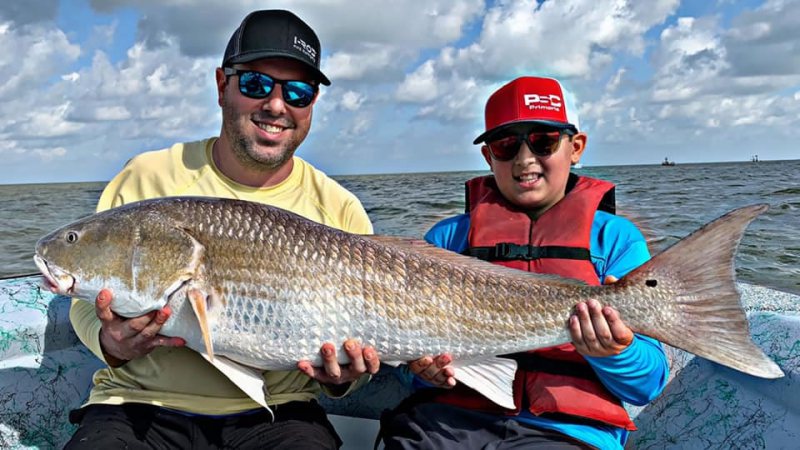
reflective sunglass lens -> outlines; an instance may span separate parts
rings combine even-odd
[[[488,145],[494,159],[501,161],[508,161],[514,158],[519,149],[520,141],[517,136],[508,136],[508,137],[496,140],[489,143]]]
[[[300,81],[288,81],[283,84],[283,92],[284,100],[289,104],[296,107],[304,107],[309,105],[313,101],[315,94],[315,89],[311,84]]]
[[[245,95],[252,98],[265,98],[271,93],[274,86],[274,81],[266,75],[255,72],[245,72],[240,74],[239,85],[240,91]]]
[[[533,132],[528,134],[527,139],[529,147],[532,153],[539,156],[548,156],[556,152],[558,149],[561,134],[557,132],[545,133],[539,133]]]

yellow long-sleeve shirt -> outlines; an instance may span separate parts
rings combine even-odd
[[[175,145],[167,149],[144,153],[133,158],[106,187],[96,209],[101,211],[139,200],[169,196],[203,196],[233,198],[274,205],[332,227],[359,234],[372,234],[372,226],[363,206],[353,194],[300,158],[294,156],[292,173],[281,184],[267,188],[255,188],[238,184],[221,173],[212,162],[211,150],[216,137],[200,141]],[[257,404],[192,349],[159,347],[145,357],[130,361],[118,368],[100,369],[93,376],[94,385],[87,404],[147,403],[198,414],[222,415],[260,408]],[[291,401],[306,401],[317,397],[321,391],[320,385],[297,370],[264,372],[265,383],[270,394],[268,404],[279,404]],[[104,360],[99,340],[100,322],[91,303],[73,299],[70,318],[78,336],[93,353]],[[354,390],[366,377],[349,388]]]

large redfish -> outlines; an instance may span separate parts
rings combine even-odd
[[[750,339],[748,325],[734,281],[733,255],[747,225],[768,207],[760,204],[735,210],[693,233],[612,285],[595,287],[573,280],[510,269],[439,249],[419,241],[402,238],[354,235],[315,223],[292,213],[266,205],[226,199],[196,198],[164,198],[133,203],[84,218],[43,237],[37,244],[35,261],[46,278],[62,293],[93,301],[103,287],[114,291],[113,311],[130,318],[170,305],[174,312],[160,333],[184,338],[188,346],[202,354],[259,403],[265,404],[259,370],[292,369],[301,358],[322,365],[318,353],[322,342],[340,343],[351,337],[374,346],[384,362],[398,363],[449,351],[455,361],[457,378],[503,406],[513,407],[511,389],[516,362],[501,355],[569,342],[567,323],[575,303],[593,298],[616,309],[633,331],[758,377],[775,378],[784,374]]]

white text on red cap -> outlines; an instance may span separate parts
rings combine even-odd
[[[525,105],[531,110],[538,109],[542,109],[554,111],[560,111],[562,104],[562,100],[560,96],[555,94],[544,95],[534,94],[523,94],[523,100]]]

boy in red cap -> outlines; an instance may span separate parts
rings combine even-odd
[[[632,222],[615,215],[614,184],[570,173],[570,166],[578,163],[587,143],[587,134],[581,131],[572,97],[555,78],[521,77],[501,87],[488,100],[485,113],[486,131],[475,140],[494,175],[475,178],[466,182],[466,213],[439,222],[425,236],[428,243],[512,268],[579,279],[593,285],[614,282],[650,258],[645,239]],[[464,385],[456,385],[448,355],[418,360],[410,365],[417,386],[426,385],[384,420],[382,432],[388,449],[541,448],[622,448],[635,427],[621,402],[643,405],[655,398],[665,387],[669,367],[660,343],[650,338],[633,334],[614,309],[593,300],[577,304],[568,325],[573,343],[512,355],[519,367],[514,382],[515,410],[503,409]]]

